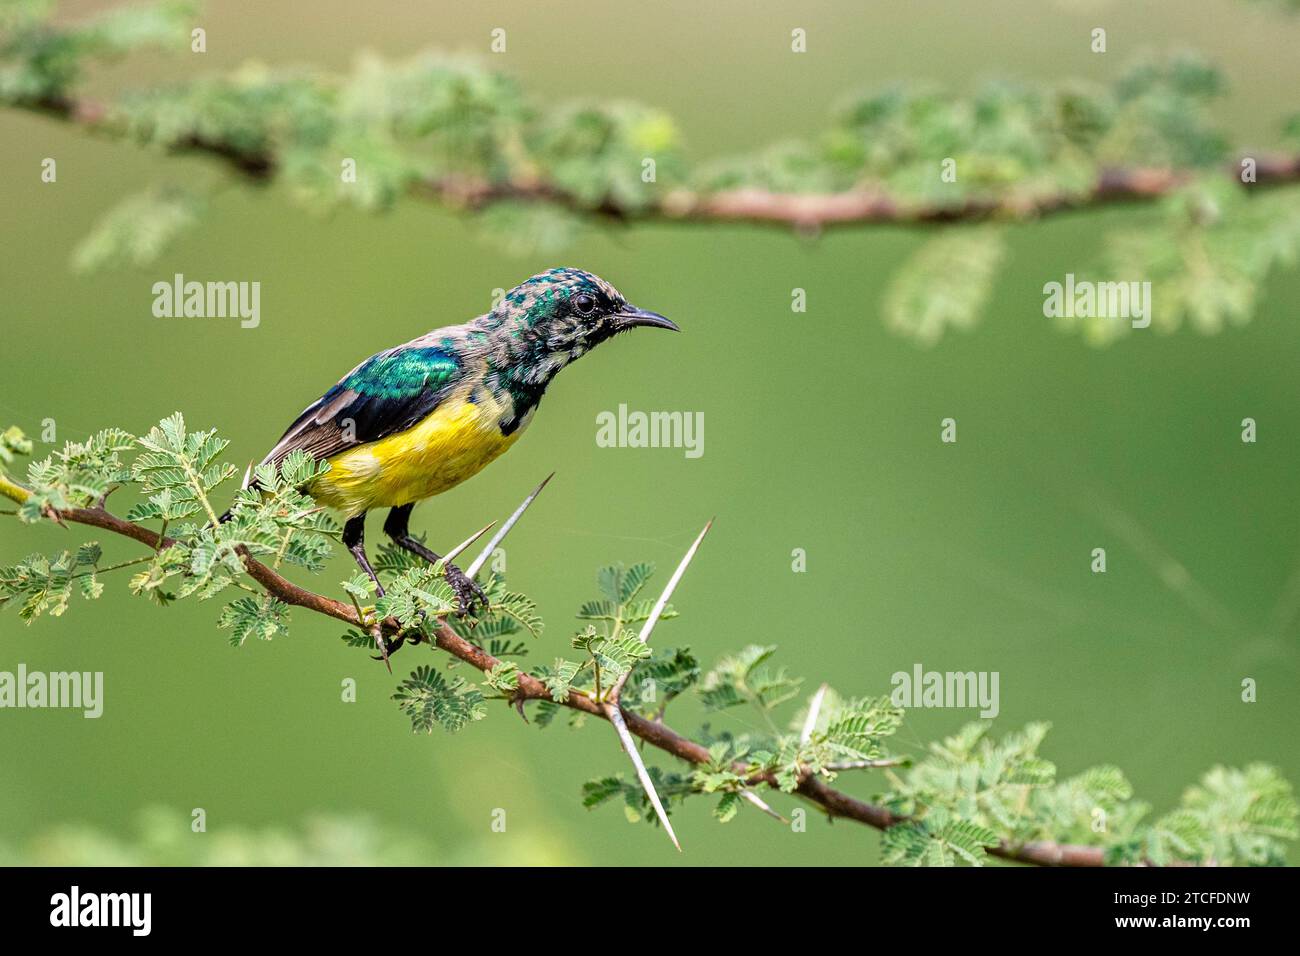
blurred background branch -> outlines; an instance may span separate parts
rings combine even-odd
[[[483,233],[515,248],[561,249],[586,225],[658,221],[758,223],[791,227],[807,236],[835,226],[918,223],[939,229],[937,239],[900,268],[885,300],[899,302],[917,279],[947,305],[889,323],[897,333],[931,345],[952,328],[970,328],[982,313],[1001,258],[996,236],[985,269],[949,271],[941,261],[970,242],[949,235],[965,223],[1028,220],[1105,204],[1159,201],[1162,214],[1115,233],[1128,272],[1141,265],[1158,274],[1156,327],[1169,330],[1188,322],[1207,332],[1250,319],[1259,286],[1276,264],[1294,262],[1300,242],[1300,189],[1288,188],[1300,180],[1300,151],[1260,155],[1233,147],[1212,118],[1211,105],[1225,93],[1224,79],[1211,63],[1191,53],[1137,61],[1108,85],[1066,80],[1045,86],[996,81],[962,93],[914,84],[842,97],[821,134],[712,162],[692,163],[671,115],[630,101],[537,102],[509,76],[467,57],[428,53],[399,61],[365,53],[348,74],[247,65],[229,74],[202,75],[98,101],[81,89],[89,65],[139,51],[185,54],[193,39],[194,7],[174,2],[121,7],[97,18],[65,24],[49,0],[17,0],[0,15],[0,102],[164,152],[212,155],[248,185],[282,181],[298,201],[315,212],[347,204],[381,212],[412,196],[473,213]],[[74,257],[79,269],[148,260],[200,219],[206,204],[189,189],[151,187],[111,210]],[[1123,323],[1077,321],[1088,340],[1102,343],[1124,334]],[[1207,269],[1188,244],[1223,247]],[[1300,120],[1291,118],[1279,136],[1294,144]]]

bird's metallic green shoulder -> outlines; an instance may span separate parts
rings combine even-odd
[[[398,347],[379,353],[364,362],[340,382],[340,386],[373,398],[402,398],[430,388],[438,389],[450,381],[460,372],[461,363],[453,348],[441,346]]]

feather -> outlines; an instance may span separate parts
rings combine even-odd
[[[320,398],[303,411],[262,461],[276,466],[292,451],[301,450],[322,461],[354,446],[375,441],[410,428],[434,411],[461,379],[462,363],[451,350],[427,344],[433,334],[376,354],[356,367]]]

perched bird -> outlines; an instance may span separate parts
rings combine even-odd
[[[370,508],[390,508],[383,528],[397,545],[433,563],[441,558],[408,533],[409,518],[415,503],[459,485],[511,447],[530,423],[546,387],[560,370],[601,342],[641,325],[677,330],[677,325],[659,314],[635,308],[610,284],[590,273],[572,268],[556,268],[529,278],[509,292],[493,310],[466,323],[437,329],[366,359],[302,412],[262,461],[275,466],[298,448],[331,466],[306,489],[319,502],[345,514],[343,541],[362,569],[384,593],[364,549],[364,519]],[[464,615],[485,599],[482,590],[450,562],[444,572]]]

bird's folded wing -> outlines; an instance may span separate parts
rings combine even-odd
[[[461,380],[461,366],[457,357],[438,347],[407,345],[381,352],[360,364],[300,415],[262,461],[276,466],[292,451],[301,450],[322,461],[348,448],[406,430],[430,414]]]

